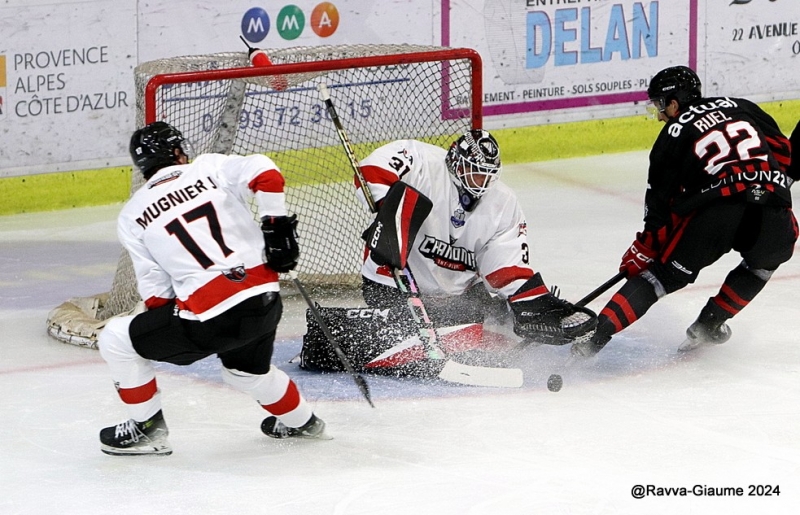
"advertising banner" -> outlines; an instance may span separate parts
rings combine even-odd
[[[135,99],[133,93],[132,71],[136,63],[135,1],[107,1],[50,3],[39,5],[34,1],[4,2],[0,9],[0,156],[0,177],[5,176],[127,164],[127,138],[134,125]]]
[[[442,11],[449,19],[444,20],[443,41],[452,46],[474,46],[485,59],[484,116],[513,115],[517,124],[522,118],[541,123],[558,119],[607,117],[613,107],[621,105],[630,111],[634,102],[646,99],[645,91],[651,76],[662,68],[677,64],[697,66],[697,0],[643,1],[615,0],[445,0]]]
[[[799,97],[800,86],[800,3],[796,0],[707,0],[702,18],[708,21],[704,26],[704,61],[700,75],[709,94],[718,95],[743,96],[756,101],[765,101]]]

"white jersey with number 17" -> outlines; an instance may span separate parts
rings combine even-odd
[[[136,192],[123,208],[118,219],[118,236],[124,247],[129,251],[135,271],[139,293],[149,308],[156,307],[174,299],[183,318],[207,320],[248,298],[269,291],[279,291],[278,274],[264,264],[264,239],[260,229],[247,205],[254,196],[261,216],[285,216],[284,180],[275,163],[264,155],[234,156],[204,153],[189,164],[171,166],[161,169]]]

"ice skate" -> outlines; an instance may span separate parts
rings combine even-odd
[[[274,416],[269,416],[262,421],[261,428],[262,432],[269,437],[279,439],[294,438],[313,439],[328,440],[333,439],[325,433],[325,423],[315,415],[312,414],[311,419],[305,424],[298,428],[289,427],[284,424]]]
[[[698,319],[686,331],[687,338],[678,348],[678,352],[687,352],[701,347],[725,343],[731,336],[731,330],[729,326],[723,322],[718,325],[713,325],[705,323]]]
[[[140,422],[130,419],[117,425],[102,429],[100,433],[101,451],[107,454],[116,456],[135,455],[171,455],[172,450],[167,440],[168,430],[161,409],[155,415],[146,421]]]

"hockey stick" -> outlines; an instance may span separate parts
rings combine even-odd
[[[305,300],[314,317],[338,359],[345,369],[351,376],[359,389],[371,407],[375,407],[372,401],[367,382],[363,377],[355,371],[351,363],[333,336],[327,324],[322,318],[319,312],[302,284],[299,280],[296,271],[290,270],[289,275],[295,285]]]
[[[447,360],[438,377],[446,381],[479,386],[518,387],[522,385],[523,379],[521,369],[482,367],[461,364],[447,358],[437,344],[438,340],[435,329],[428,315],[409,267],[402,270],[392,269],[393,277],[399,290],[408,296],[408,305],[413,318],[419,329],[420,339],[426,352],[431,359]],[[343,148],[371,212],[378,213],[377,205],[362,172],[343,125],[332,101],[326,84],[320,82],[318,90],[333,123]]]
[[[589,303],[594,300],[620,281],[626,277],[626,272],[622,271],[618,273],[591,292],[574,304],[577,307],[584,307]]]

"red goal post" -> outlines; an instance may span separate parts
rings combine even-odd
[[[373,216],[356,200],[352,171],[317,89],[318,84],[326,83],[358,158],[362,158],[382,144],[399,139],[420,139],[445,148],[468,128],[482,128],[482,60],[473,49],[402,45],[343,45],[266,50],[273,66],[251,67],[246,51],[170,58],[144,63],[136,67],[137,127],[161,119],[179,128],[188,142],[192,156],[210,152],[244,155],[263,152],[275,161],[286,178],[287,208],[298,215],[301,256],[297,271],[301,280],[311,288],[319,287],[355,289],[360,283],[359,271],[364,249],[359,236]],[[129,255],[123,250],[110,293],[89,298],[71,299],[48,316],[48,331],[59,340],[93,347],[96,334],[105,319],[134,309],[139,299]],[[74,324],[79,315],[61,309],[65,304],[78,305],[78,312],[88,312],[89,320]],[[132,193],[143,183],[140,173],[133,171]]]

